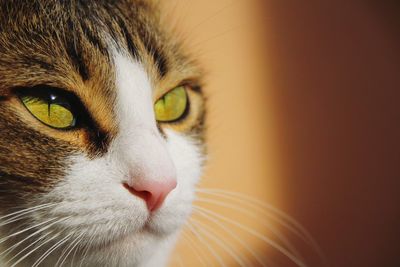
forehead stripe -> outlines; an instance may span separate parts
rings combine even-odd
[[[82,30],[83,34],[86,39],[91,45],[99,50],[103,55],[107,55],[108,52],[104,44],[101,39],[97,37],[95,32],[92,31],[88,25],[87,26],[85,22],[82,22],[81,25]]]
[[[118,25],[120,28],[127,44],[127,46],[128,50],[133,58],[138,58],[138,51],[137,47],[133,41],[131,35],[128,30],[125,24],[122,19],[118,17],[117,19]]]
[[[76,45],[76,42],[72,42],[67,44],[67,52],[71,62],[78,72],[81,77],[82,77],[83,81],[85,81],[89,79],[89,72],[87,66],[86,66],[82,56],[82,52],[80,48],[77,47],[80,45]]]
[[[168,70],[168,65],[166,57],[164,55],[159,48],[155,47],[153,39],[152,41],[148,35],[147,38],[143,36],[144,42],[144,44],[148,52],[152,57],[154,62],[161,77],[163,77],[167,74]]]
[[[78,72],[84,81],[88,80],[89,78],[89,72],[87,67],[85,64],[82,53],[83,53],[81,45],[77,40],[76,36],[72,36],[71,40],[67,40],[66,46],[66,50],[71,62]],[[71,19],[70,17],[67,22],[73,33],[75,31],[74,28],[76,28]]]

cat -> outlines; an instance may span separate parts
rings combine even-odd
[[[191,212],[196,186],[201,175],[206,156],[205,133],[205,99],[202,89],[202,71],[190,54],[186,53],[178,41],[166,34],[159,22],[159,11],[155,2],[142,0],[9,0],[0,2],[0,226],[0,266],[61,266],[66,265],[99,266],[165,266],[182,226]]]

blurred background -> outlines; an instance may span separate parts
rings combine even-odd
[[[323,1],[319,0],[297,1],[275,0],[171,0],[163,2],[165,19],[175,28],[191,53],[196,56],[207,72],[205,90],[208,97],[208,129],[209,159],[193,217],[184,232],[170,266],[276,266],[393,267],[400,266],[400,163],[400,102],[400,4],[396,1]],[[289,215],[305,228],[313,238],[299,225],[284,214]]]

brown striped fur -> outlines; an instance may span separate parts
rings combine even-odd
[[[177,42],[168,40],[160,30],[157,20],[157,10],[147,1],[84,1],[80,0],[60,1],[49,0],[43,1],[28,1],[13,0],[0,2],[0,94],[1,98],[0,107],[2,115],[0,129],[1,136],[0,143],[0,171],[5,176],[25,177],[34,182],[29,190],[38,190],[33,184],[43,181],[46,187],[57,181],[62,174],[63,159],[74,151],[86,151],[93,156],[107,149],[107,143],[118,130],[113,123],[112,107],[115,96],[113,80],[113,70],[110,62],[107,38],[129,51],[132,56],[144,60],[155,86],[155,96],[189,80],[194,89],[199,87],[198,70],[187,56],[180,53]],[[45,85],[72,92],[79,98],[86,110],[91,123],[76,131],[62,132],[44,127],[28,114],[23,112],[21,105],[15,99],[15,89]],[[200,116],[193,116],[188,124],[175,124],[175,128],[184,131],[195,129],[195,135],[202,132]],[[191,107],[198,113],[203,113],[201,93],[197,90],[190,93],[195,96]]]
[[[0,2],[0,208],[3,213],[30,206],[40,194],[45,193],[62,180],[68,168],[67,158],[77,152],[83,152],[93,159],[107,152],[108,145],[118,131],[113,112],[116,97],[114,79],[114,71],[109,52],[110,42],[129,52],[132,57],[144,62],[153,84],[155,99],[174,87],[182,84],[190,87],[190,114],[181,122],[158,125],[161,132],[166,126],[203,139],[204,119],[203,95],[200,89],[200,72],[190,57],[182,52],[179,42],[166,36],[158,22],[158,11],[150,1],[137,0],[8,0]],[[56,88],[68,92],[76,97],[82,105],[82,124],[76,129],[68,131],[55,130],[40,123],[24,108],[17,95],[20,90],[44,87]]]

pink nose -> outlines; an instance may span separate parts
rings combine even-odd
[[[143,199],[146,203],[149,211],[152,212],[159,208],[163,203],[168,194],[177,186],[177,180],[170,178],[172,179],[166,179],[162,181],[154,181],[150,180],[138,181],[131,186],[126,183],[122,184],[128,191],[134,195]]]

